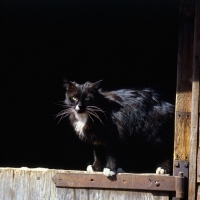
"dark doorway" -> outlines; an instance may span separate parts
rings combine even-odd
[[[130,87],[151,87],[158,91],[168,102],[175,103],[176,77],[178,25],[178,1],[171,0],[159,1],[140,0],[106,1],[27,1],[1,1],[1,10],[3,21],[1,25],[2,52],[1,69],[1,95],[1,144],[0,148],[1,156],[0,166],[26,167],[39,167],[73,169],[85,169],[86,164],[93,158],[89,147],[79,142],[68,123],[67,118],[57,125],[54,115],[62,109],[55,104],[64,99],[63,77],[78,82],[104,80],[103,86],[108,89]]]

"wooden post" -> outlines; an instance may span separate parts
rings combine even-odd
[[[180,5],[180,16],[179,33],[178,54],[177,77],[177,84],[175,116],[175,128],[174,151],[174,162],[179,160],[184,161],[189,161],[190,131],[191,116],[192,84],[192,71],[193,49],[194,27],[194,0],[181,0]]]
[[[189,184],[188,199],[191,200],[195,199],[196,197],[197,174],[197,147],[199,118],[199,77],[200,57],[200,0],[196,0],[195,5],[195,14],[194,35],[194,40],[193,61],[193,70],[192,91],[192,99],[191,126],[190,147],[190,157],[189,180]]]

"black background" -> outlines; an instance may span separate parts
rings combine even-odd
[[[76,138],[66,119],[58,124],[54,116],[62,109],[54,103],[64,100],[63,77],[82,83],[86,81],[96,81],[103,78],[103,87],[108,89],[130,87],[151,87],[157,90],[165,100],[174,103],[176,86],[177,49],[178,39],[178,14],[179,2],[172,0],[105,0],[97,1],[65,0],[51,1],[40,0],[19,1],[4,0],[0,2],[1,19],[1,68],[1,127],[0,136],[1,140],[0,151],[0,166],[22,167],[20,166],[74,169],[85,169],[86,165],[92,160],[92,152],[89,151],[91,147],[86,146]]]

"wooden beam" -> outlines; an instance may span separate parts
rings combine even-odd
[[[180,3],[180,16],[179,31],[178,54],[177,77],[177,91],[176,96],[175,119],[175,128],[174,151],[174,160],[184,160],[189,161],[190,131],[191,116],[192,84],[192,71],[193,49],[194,27],[194,0],[182,0]]]
[[[191,200],[195,199],[196,195],[197,167],[197,146],[198,132],[198,128],[199,122],[198,124],[199,118],[199,77],[200,57],[200,0],[196,0],[195,5],[195,14],[194,35],[194,40],[193,61],[193,70],[192,91],[192,96],[191,117],[191,125],[190,146],[190,157],[189,162],[190,160],[189,175],[189,184],[188,199]]]

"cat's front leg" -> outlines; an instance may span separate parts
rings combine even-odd
[[[105,162],[105,150],[104,146],[100,145],[94,145],[94,161],[93,165],[89,165],[87,168],[87,171],[90,172],[98,171],[102,171],[103,167],[103,163]]]
[[[103,174],[108,177],[109,176],[113,176],[117,173],[117,169],[116,160],[111,156],[107,156],[107,162],[106,166],[103,170]]]
[[[114,147],[113,149],[112,146],[113,145],[109,145],[106,150],[106,166],[103,170],[103,174],[108,177],[110,176],[114,176],[117,172],[118,168],[117,155],[116,156],[117,152]]]
[[[102,171],[102,164],[98,157],[95,157],[95,159],[93,165],[88,165],[87,168],[87,172]]]
[[[156,174],[170,174],[172,166],[171,167],[171,163],[170,160],[165,160],[159,165],[161,166],[156,169]]]

